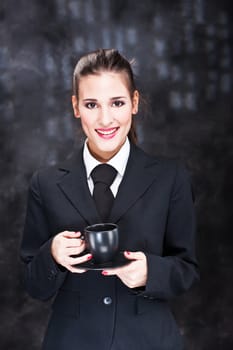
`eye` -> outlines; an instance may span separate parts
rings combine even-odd
[[[120,107],[124,105],[126,103],[120,100],[115,100],[112,104],[113,107]]]
[[[85,104],[85,107],[89,109],[93,109],[97,107],[97,104],[94,102],[89,102]]]

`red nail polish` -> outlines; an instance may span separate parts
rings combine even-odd
[[[86,258],[89,260],[93,259],[92,258],[92,255],[90,255]]]
[[[125,252],[127,253],[125,254],[130,255],[130,252],[128,251]]]
[[[102,271],[102,275],[105,275],[103,276],[108,275],[108,272],[106,271]]]

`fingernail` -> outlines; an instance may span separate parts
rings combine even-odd
[[[125,254],[130,255],[130,252],[128,251],[125,252],[127,253]]]
[[[90,255],[87,257],[87,261],[88,260],[92,259],[92,255]]]
[[[103,274],[101,275],[108,275],[108,273],[109,272],[105,271],[100,272]]]

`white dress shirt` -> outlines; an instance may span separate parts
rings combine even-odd
[[[107,164],[111,165],[113,167],[117,170],[117,175],[110,188],[114,196],[115,197],[116,197],[120,183],[121,183],[126,167],[128,161],[130,150],[130,144],[128,138],[127,138],[125,142],[121,148],[116,155],[107,162]],[[101,162],[100,162],[93,157],[90,152],[87,145],[87,139],[84,145],[83,155],[84,163],[86,170],[88,187],[89,187],[91,194],[93,194],[93,192],[94,186],[93,181],[90,175],[92,171],[97,165],[101,164]]]

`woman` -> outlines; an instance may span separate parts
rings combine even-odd
[[[181,337],[177,326],[168,306],[168,300],[188,290],[198,277],[194,248],[195,222],[192,195],[188,176],[183,167],[174,161],[149,156],[135,145],[136,136],[133,123],[134,115],[138,113],[139,93],[135,86],[134,79],[130,63],[115,50],[99,50],[81,57],[74,71],[74,93],[72,100],[75,118],[80,118],[83,131],[87,137],[83,148],[71,159],[60,166],[37,172],[32,179],[29,192],[28,207],[21,250],[21,255],[26,268],[25,278],[26,288],[31,296],[43,300],[56,296],[51,317],[43,344],[43,350],[91,350],[95,349],[108,350],[124,350],[130,347],[135,350],[183,350]],[[92,197],[94,184],[91,175],[92,170],[100,163],[107,163],[116,169],[116,176],[110,188],[115,198],[107,221],[115,223],[119,226],[120,236],[120,248],[127,263],[110,269],[105,267],[101,271],[84,268],[93,257],[85,251],[85,243],[82,239],[81,233],[85,227],[102,221]]]

